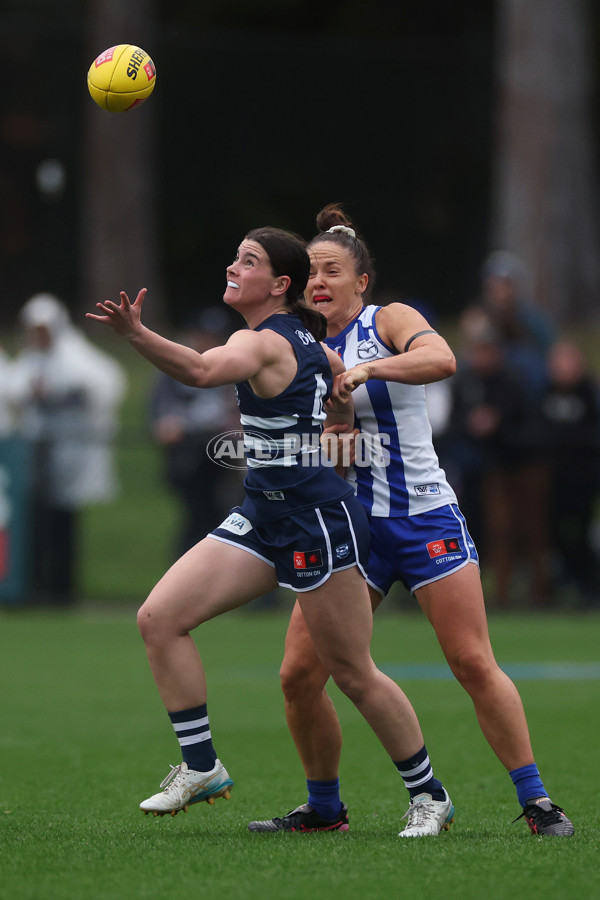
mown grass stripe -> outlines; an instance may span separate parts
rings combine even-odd
[[[577,680],[600,680],[600,664],[591,662],[587,663],[573,662],[549,663],[537,662],[535,663],[500,663],[501,668],[514,680],[556,680],[560,681]],[[380,668],[392,678],[400,680],[448,680],[454,677],[449,667],[445,664],[381,664]]]
[[[548,680],[552,681],[593,680],[600,680],[600,664],[592,662],[571,662],[551,663],[538,662],[534,663],[500,663],[501,668],[513,680]],[[428,681],[437,680],[452,680],[454,677],[448,665],[444,663],[435,664],[423,663],[404,664],[382,663],[376,661],[380,669],[392,678],[399,681],[416,680]],[[267,664],[257,664],[242,668],[234,667],[221,671],[220,677],[242,680],[253,678],[265,679],[278,678],[278,667]]]

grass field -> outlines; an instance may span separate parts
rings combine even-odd
[[[533,839],[523,821],[511,824],[519,811],[512,784],[480,733],[468,697],[449,675],[432,631],[421,616],[403,613],[392,600],[377,617],[373,649],[376,660],[405,687],[419,714],[435,770],[449,788],[457,810],[452,830],[433,840],[401,841],[397,836],[408,799],[397,773],[354,708],[333,688],[345,735],[341,774],[343,798],[349,806],[351,829],[346,835],[252,835],[245,829],[249,819],[284,813],[305,799],[304,777],[286,728],[277,676],[287,611],[230,614],[201,628],[197,636],[209,678],[209,708],[216,749],[236,782],[231,801],[196,807],[172,819],[143,817],[137,808],[179,759],[179,750],[149,673],[130,601],[140,602],[167,566],[178,512],[161,479],[159,453],[149,440],[144,407],[153,370],[114,341],[106,341],[106,350],[122,353],[131,380],[117,452],[123,490],[115,503],[84,511],[80,586],[88,602],[72,612],[0,611],[0,751],[0,898],[19,900],[101,900],[197,896],[203,900],[262,900],[341,896],[345,900],[463,898],[526,898],[544,891],[558,898],[600,898],[596,865],[600,834],[597,798],[591,792],[598,766],[600,680],[599,675],[600,615],[492,616],[491,626],[498,659],[516,679],[526,705],[538,763],[549,789],[575,822],[576,836],[566,841]]]
[[[326,835],[252,835],[245,829],[249,819],[283,813],[305,799],[303,776],[285,726],[277,675],[287,611],[228,614],[196,632],[209,679],[209,709],[216,749],[236,783],[230,801],[198,806],[174,818],[143,817],[137,807],[179,759],[179,749],[157,695],[135,626],[134,610],[85,607],[69,613],[0,612],[1,745],[0,796],[0,897],[13,900],[195,897],[217,900],[267,898],[401,898],[523,898],[544,892],[558,898],[600,897],[596,870],[600,830],[597,796],[590,792],[597,775],[600,616],[491,617],[491,630],[499,661],[509,669],[520,663],[518,684],[528,712],[537,760],[549,790],[566,808],[577,829],[574,839],[532,838],[524,822],[510,823],[519,812],[511,782],[480,734],[468,698],[455,681],[445,676],[441,654],[429,626],[421,616],[382,611],[377,618],[373,650],[378,663],[398,677],[417,708],[437,774],[446,782],[456,806],[456,824],[437,839],[402,841],[397,836],[408,799],[398,775],[355,709],[333,689],[346,737],[341,772],[343,797],[349,807],[351,831]]]

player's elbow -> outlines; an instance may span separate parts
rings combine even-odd
[[[448,347],[448,351],[444,353],[439,362],[440,372],[440,380],[448,378],[455,374],[457,366],[456,357]]]
[[[214,378],[211,378],[211,375],[207,367],[197,366],[189,373],[190,375],[189,386],[197,388],[209,388],[214,386]]]

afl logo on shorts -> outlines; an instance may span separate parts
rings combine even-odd
[[[319,568],[322,564],[322,555],[321,550],[317,550],[313,551],[293,551],[293,560],[294,568],[298,570],[313,568]]]
[[[448,555],[454,553],[460,553],[462,549],[460,542],[458,538],[451,538],[453,539],[440,540],[431,542],[426,545],[430,558],[435,558],[444,555]]]

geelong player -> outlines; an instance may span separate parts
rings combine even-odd
[[[138,623],[156,684],[181,746],[183,759],[160,785],[164,789],[141,803],[144,813],[175,814],[189,804],[228,796],[232,781],[214,750],[207,710],[206,682],[202,663],[190,632],[203,622],[273,590],[278,584],[298,592],[298,603],[317,663],[353,702],[375,732],[410,789],[416,782],[443,796],[440,827],[449,827],[454,808],[442,785],[433,775],[416,715],[399,686],[376,668],[370,656],[372,610],[364,575],[368,546],[368,525],[364,510],[351,487],[320,459],[319,437],[325,423],[352,428],[353,414],[351,394],[330,401],[334,374],[345,369],[338,356],[319,342],[327,330],[324,318],[300,304],[311,265],[303,241],[286,232],[264,227],[248,233],[228,270],[224,301],[243,315],[249,328],[235,333],[225,345],[200,353],[159,336],[140,323],[145,288],[132,305],[124,292],[117,302],[97,303],[98,313],[89,317],[109,325],[145,358],[173,378],[201,389],[236,382],[248,460],[245,501],[215,531],[183,555],[157,584],[138,613]],[[331,830],[348,830],[347,812],[340,802],[328,826]]]
[[[572,836],[574,828],[562,810],[549,799],[535,763],[522,702],[514,684],[498,666],[490,644],[476,549],[452,491],[434,453],[423,385],[448,377],[456,369],[453,355],[446,342],[415,309],[397,302],[384,307],[363,304],[375,272],[367,247],[340,206],[331,204],[317,216],[318,235],[307,245],[312,262],[306,300],[327,318],[327,344],[342,358],[348,371],[336,378],[337,396],[353,391],[357,427],[362,435],[378,436],[388,455],[382,464],[356,465],[351,473],[359,499],[368,514],[371,538],[367,577],[373,608],[377,607],[394,582],[401,581],[412,593],[434,628],[451,670],[471,697],[482,732],[512,779],[526,820],[533,834]],[[336,712],[325,690],[327,670],[320,662],[300,604],[295,605],[289,627],[281,675],[288,724],[306,773],[309,792],[308,805],[284,817],[249,823],[250,831],[288,830],[292,820],[296,830],[321,830],[339,803],[338,768],[341,749],[341,732]],[[424,785],[414,790],[403,835],[437,834],[444,814],[444,795]],[[410,762],[416,769],[425,762],[418,754]]]

